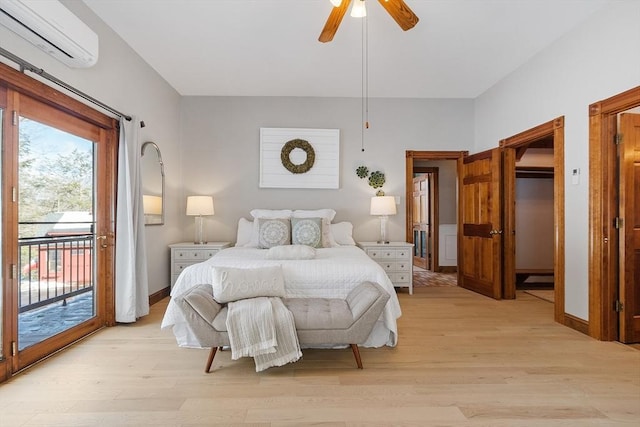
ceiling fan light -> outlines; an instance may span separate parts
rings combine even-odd
[[[330,1],[334,7],[340,7],[342,0],[330,0]]]
[[[365,1],[363,0],[355,0],[352,7],[350,14],[350,16],[355,17],[366,17],[366,12]]]

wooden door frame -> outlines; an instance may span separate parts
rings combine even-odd
[[[469,151],[421,151],[407,150],[405,154],[405,207],[406,217],[405,221],[406,229],[406,242],[413,242],[413,234],[412,227],[413,223],[412,214],[413,216],[412,207],[413,179],[415,161],[444,160],[453,160],[457,161],[456,170],[456,177],[460,176],[463,158],[469,155]],[[458,234],[458,264],[460,261],[461,236],[460,229],[460,207],[458,202],[458,216],[457,220]],[[433,265],[440,265],[438,263]]]
[[[554,213],[554,317],[555,321],[585,332],[585,326],[581,320],[566,314],[564,310],[565,304],[565,234],[564,141],[564,115],[557,118],[500,141],[500,147],[505,150],[522,148],[535,141],[549,136],[553,136],[554,178]],[[515,186],[515,162],[506,162],[513,169],[503,171],[504,186],[503,190],[504,198],[504,263],[503,298],[515,298]]]
[[[431,242],[432,246],[430,256],[431,254],[431,259],[430,270],[434,272],[440,272],[439,261],[439,179],[439,171],[437,167],[414,167],[414,174],[430,174],[429,185],[429,226],[431,229]]]
[[[109,152],[104,160],[109,164],[104,166],[111,169],[111,184],[104,187],[113,192],[113,202],[115,206],[115,179],[117,156],[117,137],[118,121],[63,93],[0,62],[0,86],[7,88],[36,100],[99,127],[107,140],[112,142]],[[17,207],[3,201],[2,206],[2,266],[3,284],[2,288],[4,305],[3,310],[2,334],[4,359],[0,360],[0,383],[16,373],[14,367],[16,358],[12,356],[11,342],[17,328],[14,319],[17,313],[10,313],[7,304],[15,298],[16,279],[11,278],[9,265],[18,263],[16,252],[11,245],[17,238],[16,232],[10,224],[17,220]],[[113,277],[106,276],[102,300],[95,301],[100,305],[99,311],[104,313],[103,321],[108,325],[115,324],[115,303]],[[11,125],[11,114],[8,110],[4,117],[3,127],[13,129],[14,134],[5,137],[18,139],[17,128]],[[7,174],[15,175],[18,170],[13,170],[14,166],[6,164],[11,157],[5,152],[2,170],[3,177]],[[114,266],[113,245],[110,245],[108,251],[104,258],[105,265]],[[3,178],[2,189],[5,198],[12,190]],[[107,222],[113,230],[116,222],[111,217]],[[15,152],[10,155],[15,158]],[[116,211],[114,206],[110,211]],[[10,105],[14,101],[8,100]]]
[[[614,309],[614,304],[618,297],[618,272],[619,264],[618,247],[619,241],[618,232],[614,225],[614,220],[618,214],[618,187],[616,183],[616,168],[615,164],[617,148],[613,140],[617,132],[617,114],[636,107],[640,106],[640,85],[614,96],[589,105],[589,258],[589,311],[588,334],[597,339],[607,341],[618,340],[618,315]]]

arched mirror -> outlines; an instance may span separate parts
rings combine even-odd
[[[164,225],[164,166],[159,148],[154,142],[148,141],[143,144],[141,148],[141,174],[145,225]]]

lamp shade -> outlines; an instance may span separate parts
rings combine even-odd
[[[350,16],[355,17],[366,17],[366,10],[365,1],[363,0],[354,0],[351,11]]]
[[[214,211],[213,198],[210,196],[188,196],[187,199],[186,215],[193,216],[214,215]]]
[[[396,210],[395,197],[393,196],[375,196],[371,198],[370,213],[372,215],[394,215],[398,212]]]
[[[148,195],[143,195],[143,208],[144,214],[149,215],[162,215],[162,197],[158,196]]]

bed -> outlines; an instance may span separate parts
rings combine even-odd
[[[208,260],[188,267],[181,273],[172,290],[171,296],[179,295],[194,286],[204,283],[212,283],[212,267],[255,268],[277,265],[281,265],[284,275],[286,297],[302,297],[345,298],[349,291],[365,280],[378,283],[390,294],[390,298],[371,334],[362,346],[369,347],[396,346],[397,342],[397,320],[401,314],[399,302],[393,286],[382,267],[367,256],[364,251],[352,245],[330,247],[314,249],[315,253],[313,259],[267,259],[268,249],[240,246],[224,249]],[[161,325],[162,329],[172,329],[179,347],[199,347],[196,340],[174,302],[170,300]]]

